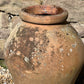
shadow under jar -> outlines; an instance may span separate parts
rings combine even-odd
[[[12,75],[14,83],[17,84],[74,84],[77,77],[82,67],[83,63],[84,50],[84,46],[80,38],[77,33],[74,29],[70,24],[66,22],[68,15],[67,11],[59,7],[52,5],[51,6],[47,5],[35,5],[37,6],[33,6],[27,7],[23,9],[22,10],[20,14],[22,21],[21,25],[19,27],[15,27],[9,37],[6,43],[5,48],[5,57],[6,63]]]

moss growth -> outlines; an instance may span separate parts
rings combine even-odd
[[[7,69],[7,67],[5,63],[5,60],[0,59],[0,66],[1,66]]]

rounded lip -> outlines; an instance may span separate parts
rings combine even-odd
[[[23,21],[32,23],[41,24],[50,24],[61,23],[65,21],[66,21],[67,17],[68,17],[68,13],[67,10],[64,9],[60,7],[63,11],[62,13],[56,14],[52,15],[54,14],[45,16],[33,14],[25,12],[24,9],[26,9],[30,7],[31,9],[31,7],[42,6],[47,6],[45,7],[50,6],[55,6],[56,8],[60,6],[50,5],[35,5],[33,6],[29,6],[22,9],[20,13],[20,17]]]

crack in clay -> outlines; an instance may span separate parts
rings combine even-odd
[[[9,15],[14,16],[19,16],[19,14],[15,14],[11,13],[10,12],[6,13],[6,11],[2,10],[0,10],[0,12],[5,13]]]

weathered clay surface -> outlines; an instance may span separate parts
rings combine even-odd
[[[73,21],[77,22],[82,21],[84,21],[84,15],[83,17],[84,13],[84,7],[83,9],[84,5],[83,2],[84,4],[84,0],[73,0],[75,1],[71,0],[67,1],[69,0],[59,0],[61,1],[55,0],[11,0],[9,3],[9,4],[4,5],[0,6],[0,9],[6,11],[8,13],[9,12],[15,14],[19,14],[19,13],[21,9],[22,8],[28,6],[40,4],[44,4],[57,5],[62,7],[66,9],[67,11],[68,9],[69,15],[69,19],[68,20],[73,22]],[[5,1],[7,0],[2,0]]]
[[[7,65],[13,77],[14,83],[17,84],[29,84],[27,83],[36,84],[74,84],[77,77],[79,73],[83,63],[83,52],[84,46],[78,35],[78,34],[72,27],[69,23],[58,24],[50,25],[39,25],[25,22],[21,22],[19,26],[14,28],[11,33],[8,39],[7,40],[5,47],[5,57]],[[31,14],[33,11],[33,14],[37,14],[33,16],[40,17],[39,15],[36,15],[41,12],[45,15],[46,11],[42,12],[44,8],[45,11],[46,7],[44,6],[41,7],[45,7],[39,11],[38,10],[34,12],[32,8],[29,12],[27,12]],[[25,19],[29,19],[31,20],[30,22],[34,21],[31,15],[30,18],[27,16],[26,17],[24,16],[25,17],[21,20],[28,21]],[[45,20],[49,19],[50,21],[51,23],[52,21],[50,17],[52,17],[51,16],[45,16]],[[47,14],[50,13],[51,15],[51,12],[48,10],[47,9]],[[29,9],[25,9],[25,13],[27,10]],[[55,14],[57,15],[57,10]],[[33,6],[29,8],[31,9]],[[52,15],[53,16],[55,17],[56,16]],[[68,15],[64,16],[67,17],[67,16]],[[77,51],[81,50],[80,51],[80,52]],[[41,18],[43,19],[42,16]],[[35,17],[34,20],[35,22]],[[58,11],[60,11],[59,9]],[[37,21],[36,23],[38,23]],[[41,24],[43,24],[42,22]],[[49,8],[50,10],[50,7]],[[52,13],[53,14],[53,11]]]
[[[80,41],[78,37],[77,39],[77,35],[75,31],[68,25],[64,26],[62,25],[58,25],[58,27],[54,25],[50,26],[51,27],[47,26],[43,25],[43,26],[28,23],[24,25],[24,27],[22,26],[17,30],[15,34],[17,34],[7,43],[6,48],[6,58],[7,64],[13,76],[13,77],[15,84],[27,84],[31,82],[32,82],[31,84],[52,84],[73,84],[71,80],[73,80],[74,76],[76,79],[76,76],[75,76],[78,72],[82,61],[81,60],[81,54],[83,51],[83,47],[81,44],[81,39]],[[81,52],[77,52],[79,51],[79,47]],[[67,76],[65,75],[66,73],[67,75]],[[24,78],[23,79],[23,80],[20,79]],[[59,81],[54,81],[57,80]],[[75,59],[77,60],[74,60]]]
[[[0,59],[4,59],[3,50],[4,50],[4,45],[11,31],[12,31],[13,28],[18,27],[19,24],[20,24],[21,19],[18,16],[13,16],[14,15],[6,14],[5,12],[0,12]],[[19,23],[19,24],[18,23]]]
[[[22,9],[20,17],[22,18],[22,21],[18,27],[16,27],[12,30],[10,35],[7,40],[5,47],[5,57],[6,63],[13,77],[14,83],[17,84],[29,84],[27,83],[36,84],[68,84],[74,84],[77,77],[83,64],[83,52],[84,46],[78,34],[69,23],[65,21],[67,17],[67,11],[59,7],[53,6],[47,6],[42,5],[38,6],[33,6]],[[41,23],[40,21],[40,17],[43,21]],[[80,49],[80,52],[77,51]],[[48,20],[50,21],[47,22],[47,19]],[[56,18],[58,19],[53,19]],[[57,21],[60,20],[59,22]],[[22,79],[23,77],[23,81]],[[48,26],[47,24],[48,23]]]
[[[39,4],[40,3],[40,4],[42,3],[45,4],[46,3],[46,4],[55,4],[55,5],[58,5],[66,9],[69,11],[69,18],[68,21],[70,21],[72,25],[78,31],[79,34],[82,35],[82,38],[81,38],[84,43],[84,41],[83,40],[84,38],[83,37],[84,37],[84,34],[83,34],[84,32],[82,32],[84,30],[83,28],[84,28],[83,25],[84,25],[83,21],[84,22],[84,8],[83,8],[84,7],[84,4],[83,4],[84,0],[75,0],[73,1],[73,0],[70,0],[68,1],[68,0],[60,0],[59,2],[58,0],[52,0],[52,1],[51,0],[45,0],[43,1],[43,0],[35,0],[33,2],[31,2],[32,0],[30,1],[30,0],[27,0],[27,1],[26,0],[12,0],[10,1],[10,0],[0,0],[0,10],[5,11],[5,13],[7,14],[7,13],[14,14],[14,15],[18,15],[21,8],[22,8],[28,5],[29,6],[29,5],[35,5],[35,4]],[[10,32],[10,30],[13,30],[11,28],[15,28],[13,26],[17,25],[19,21],[16,21],[16,20],[12,20],[13,21],[13,23],[11,22],[11,20],[10,21],[11,22],[10,24],[10,27],[8,27],[9,30],[6,31],[4,31],[4,29],[1,29],[0,31],[8,36]],[[5,39],[3,39],[3,37],[5,38],[3,35],[1,35],[2,37],[1,37],[2,39],[0,39],[2,44],[0,44],[0,46],[2,46],[3,45],[3,47],[5,46],[3,44],[4,44],[3,42],[6,42],[4,41]],[[2,49],[0,49],[1,55],[0,55],[0,58],[3,58],[3,54],[2,54],[3,53],[3,50]],[[4,1],[7,3],[3,4],[4,3]],[[4,24],[4,25],[7,25],[7,24]],[[3,28],[3,27],[0,27],[0,28]],[[79,33],[82,32],[81,34]],[[12,19],[14,19],[13,17]],[[2,20],[1,18],[0,20]],[[2,21],[0,21],[0,22],[2,22]],[[1,23],[0,24],[2,26]],[[76,24],[78,25],[76,26]],[[7,32],[8,34],[6,34]],[[30,4],[30,3],[32,3]],[[25,5],[25,4],[27,4]],[[1,11],[0,11],[2,13]],[[16,26],[16,27],[18,27]],[[80,29],[80,28],[82,28]],[[2,41],[3,40],[3,42]],[[8,1],[9,1],[9,2]],[[25,2],[26,1],[26,2]],[[73,3],[73,4],[72,3]],[[18,16],[19,17],[19,16]],[[3,19],[4,19],[4,18]],[[16,18],[17,19],[17,18]],[[14,24],[13,24],[14,23]],[[15,25],[14,25],[15,24]],[[81,26],[82,25],[82,26]],[[11,26],[12,26],[12,27]],[[9,29],[10,28],[10,29]],[[2,31],[3,30],[3,31]],[[9,32],[9,33],[8,32]],[[1,47],[2,48],[2,47]]]
[[[68,12],[60,7],[55,6],[51,5],[53,6],[46,6],[48,7],[41,5],[36,5],[38,6],[33,6],[27,7],[23,9],[22,10],[20,14],[21,19],[25,21],[39,24],[52,24],[61,23],[65,22],[68,16]],[[59,13],[59,17],[58,15]]]
[[[1,3],[0,10],[3,10],[1,11],[0,11],[0,28],[8,28],[9,30],[9,31],[13,29],[11,28],[15,28],[13,26],[18,24],[19,21],[17,20],[19,16],[15,16],[17,17],[15,19],[18,21],[13,20],[9,20],[10,18],[10,16],[9,18],[10,14],[19,15],[19,13],[21,9],[22,8],[26,6],[28,6],[38,4],[42,4],[40,3],[47,4],[55,4],[56,6],[56,4],[68,10],[69,14],[69,18],[68,21],[70,21],[72,26],[76,29],[80,36],[81,35],[83,38],[84,36],[84,31],[83,33],[84,29],[84,25],[83,27],[84,24],[83,21],[84,23],[84,19],[83,15],[84,11],[83,6],[84,8],[83,4],[84,6],[83,2],[84,2],[83,0],[74,1],[74,4],[72,0],[67,1],[65,0],[61,0],[58,2],[57,0],[53,1],[55,0],[50,1],[52,0],[30,0],[32,1],[28,0],[0,0],[0,5]],[[6,11],[4,13],[2,11]],[[2,3],[6,2],[5,3],[5,4]],[[9,16],[8,14],[6,13],[9,13]],[[14,19],[13,17],[12,19]],[[2,23],[3,21],[3,25]]]

